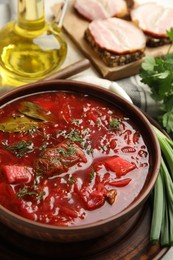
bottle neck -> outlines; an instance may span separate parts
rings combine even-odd
[[[39,30],[43,28],[44,28],[45,24],[44,7],[44,0],[18,0],[18,18],[17,22],[19,27],[26,30],[31,31]]]

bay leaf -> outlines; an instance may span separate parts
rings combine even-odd
[[[3,122],[0,123],[0,130],[4,132],[10,132],[8,133],[15,132],[24,132],[33,129],[38,128],[39,124],[38,122],[31,120],[31,119],[24,116],[20,116],[16,117],[10,117],[6,118]]]
[[[20,103],[18,108],[19,112],[25,115],[34,119],[37,119],[42,121],[55,122],[55,124],[58,120],[58,118],[48,110],[47,110],[36,104],[32,102],[29,102],[25,101]]]

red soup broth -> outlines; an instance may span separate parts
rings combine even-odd
[[[36,94],[18,99],[4,106],[0,110],[0,204],[15,213],[31,220],[58,226],[69,226],[86,224],[112,216],[122,211],[136,199],[144,185],[151,167],[149,150],[145,140],[140,131],[131,118],[124,112],[110,104],[88,95],[59,91]]]

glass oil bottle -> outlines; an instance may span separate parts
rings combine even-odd
[[[0,62],[1,84],[3,86],[18,86],[37,81],[47,76],[62,65],[67,55],[67,45],[61,34],[61,30],[54,30],[52,26],[45,21],[44,6],[44,0],[18,0],[18,15],[16,21],[10,22],[0,30]]]

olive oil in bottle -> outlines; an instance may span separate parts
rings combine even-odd
[[[50,24],[45,21],[44,8],[44,0],[18,0],[18,13],[17,20],[10,22],[0,30],[0,61],[1,85],[6,86],[18,86],[37,81],[49,75],[53,71],[60,67],[63,63],[67,54],[67,44],[63,39],[59,30],[54,30]]]

